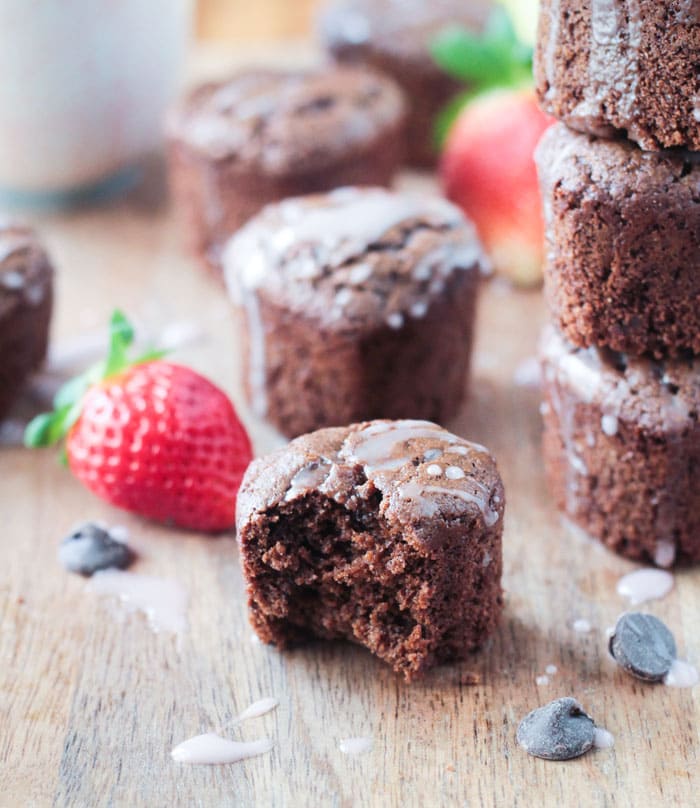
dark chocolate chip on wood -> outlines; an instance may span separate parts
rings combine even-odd
[[[567,760],[581,756],[593,747],[595,738],[595,723],[585,712],[580,704],[573,698],[567,697],[558,699],[529,713],[521,722],[516,735],[518,743],[531,755],[548,760]]]
[[[676,644],[672,633],[662,621],[650,614],[638,613],[626,613],[619,618],[609,644],[610,653],[617,663],[627,672],[636,677],[649,682],[661,682],[669,671],[677,653]]]
[[[112,538],[107,530],[93,523],[85,523],[76,529],[62,541],[59,551],[59,559],[65,568],[73,572],[86,576],[90,576],[98,571],[113,568],[124,569],[134,560],[134,554],[127,545]]]

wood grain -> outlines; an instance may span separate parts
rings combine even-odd
[[[439,670],[409,687],[363,650],[341,644],[317,645],[283,655],[251,642],[233,537],[213,539],[158,528],[108,508],[80,488],[49,453],[0,450],[0,548],[0,806],[339,806],[638,806],[695,804],[698,787],[699,692],[644,685],[619,673],[605,656],[605,630],[625,607],[615,593],[617,578],[634,567],[563,527],[545,492],[539,449],[538,392],[515,385],[514,373],[522,359],[533,355],[544,310],[539,293],[518,293],[493,282],[483,291],[471,399],[451,428],[490,446],[498,457],[508,494],[505,545],[506,610],[502,626],[487,648],[464,664]],[[99,208],[36,218],[60,269],[55,342],[102,326],[115,304],[157,329],[174,320],[196,321],[207,339],[175,355],[213,377],[239,401],[237,343],[224,294],[179,252],[179,233],[153,181],[121,201]],[[138,616],[119,623],[77,577],[64,573],[56,559],[57,543],[73,523],[89,517],[128,525],[142,556],[135,570],[178,579],[190,590],[189,631],[179,643],[152,633]],[[579,698],[596,720],[615,734],[615,747],[563,765],[534,760],[514,744],[518,720],[534,706],[568,693]],[[231,766],[189,768],[170,761],[172,746],[196,733],[214,730],[245,739],[269,736],[276,742],[272,754]],[[697,571],[682,571],[673,594],[648,608],[674,628],[681,651],[697,664],[700,658],[700,582]],[[234,730],[232,718],[257,698],[271,695],[281,699],[277,711]],[[362,734],[374,738],[374,751],[354,759],[338,752],[339,739]],[[275,444],[275,436],[242,408],[259,453]],[[538,687],[534,680],[550,663],[559,667],[549,686]],[[583,616],[595,627],[589,635],[576,634],[570,626]],[[406,177],[403,184],[429,184],[429,180]],[[209,71],[218,60],[211,55],[201,61]]]
[[[199,0],[197,8],[197,32],[201,39],[236,42],[246,42],[266,40],[276,40],[306,36],[311,27],[314,14],[320,5],[320,0],[258,0],[252,3],[248,0]]]

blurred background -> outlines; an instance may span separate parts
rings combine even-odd
[[[198,0],[197,15],[197,30],[199,38],[205,40],[240,42],[250,42],[290,38],[298,38],[308,36],[317,9],[322,0],[256,0],[252,3],[248,0]],[[534,0],[504,0],[516,20],[521,35],[531,42],[534,38],[538,1]]]

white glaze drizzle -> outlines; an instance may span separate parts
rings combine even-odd
[[[310,488],[315,487],[320,487],[327,477],[331,467],[331,462],[323,457],[318,460],[309,463],[298,471],[291,480],[290,486],[285,496],[285,501],[290,501],[306,491]]]
[[[597,726],[594,733],[594,747],[600,749],[607,749],[614,746],[614,737],[610,732],[605,729]]]
[[[657,541],[654,557],[654,562],[658,567],[667,568],[672,566],[675,560],[676,554],[676,546],[674,542],[662,539]]]
[[[499,511],[491,506],[491,498],[497,507],[500,501],[486,485],[468,476],[459,466],[450,465],[448,476],[440,464],[429,462],[444,454],[451,452],[465,457],[470,451],[490,455],[489,451],[479,444],[472,443],[449,433],[431,422],[416,420],[400,420],[374,423],[357,432],[350,433],[339,450],[339,458],[362,465],[367,478],[385,492],[394,488],[400,498],[416,503],[422,516],[430,517],[439,511],[441,497],[476,504],[482,514],[487,527],[493,526],[500,517]],[[461,483],[460,487],[426,485],[415,480],[399,483],[398,479],[403,469],[412,464],[414,457],[408,446],[405,454],[396,454],[397,447],[421,439],[436,439],[443,445],[424,451],[423,461],[429,463],[424,470],[427,476],[436,478],[445,476],[448,480]],[[286,501],[312,486],[322,489],[334,465],[329,460],[321,459],[305,466],[295,474],[285,495]],[[440,498],[428,496],[435,493]]]
[[[373,744],[372,738],[366,737],[355,737],[351,738],[343,739],[339,741],[339,748],[342,753],[350,755],[356,755],[365,753],[371,751]]]
[[[591,35],[588,65],[588,77],[583,100],[571,111],[571,118],[587,122],[589,126],[604,115],[606,104],[614,99],[620,119],[616,126],[625,128],[630,132],[634,132],[635,110],[639,77],[639,53],[642,31],[642,20],[639,0],[592,0],[590,25]]]
[[[463,215],[453,205],[439,198],[426,199],[417,195],[391,193],[380,189],[364,190],[341,188],[329,194],[325,205],[313,208],[304,205],[303,198],[288,200],[276,207],[281,219],[275,233],[259,237],[253,228],[246,228],[232,239],[226,251],[237,267],[233,281],[233,285],[255,290],[262,285],[270,268],[282,255],[290,253],[305,244],[314,244],[321,257],[314,265],[314,271],[311,277],[320,272],[323,264],[339,265],[364,252],[368,246],[379,241],[389,231],[403,222],[425,216],[438,218],[442,223],[452,226],[464,225]],[[464,259],[454,246],[446,249],[458,258],[451,261],[451,269],[464,266]],[[264,259],[250,261],[251,254],[263,250]],[[470,266],[478,259],[480,252],[475,246],[475,259]]]
[[[279,706],[279,700],[273,697],[268,697],[256,701],[237,716],[236,723],[240,723],[246,720],[260,717],[270,712]]]
[[[223,252],[224,275],[231,298],[244,310],[248,326],[248,381],[253,412],[262,417],[267,414],[267,373],[265,327],[262,321],[258,291],[270,273],[276,271],[284,255],[295,255],[294,260],[287,262],[287,282],[303,280],[307,282],[319,276],[326,265],[334,269],[360,255],[372,244],[378,241],[390,230],[405,221],[426,216],[450,227],[460,226],[465,232],[464,243],[444,245],[423,258],[414,271],[421,267],[444,287],[444,279],[457,270],[467,270],[476,266],[482,255],[476,233],[454,205],[439,197],[425,198],[416,194],[398,194],[379,189],[340,188],[328,194],[325,206],[308,207],[302,199],[288,199],[274,207],[271,214],[280,217],[274,230],[259,229],[255,222],[243,228],[230,239]],[[372,266],[360,264],[350,272],[350,283],[356,285],[372,277]],[[416,318],[424,317],[430,303],[427,296],[411,303],[410,315]],[[405,318],[401,311],[392,311],[386,317],[386,324],[395,331],[403,327]],[[353,298],[349,290],[339,290],[335,302],[341,310]],[[313,244],[314,256],[305,255],[302,248]],[[432,284],[426,294],[437,294]]]
[[[592,626],[590,622],[584,618],[578,618],[573,622],[572,627],[575,632],[580,633],[588,633],[592,631]]]
[[[641,569],[623,576],[617,583],[617,593],[628,600],[631,605],[639,605],[648,601],[665,597],[672,589],[674,585],[674,578],[669,572],[657,569]]]
[[[207,765],[216,765],[232,763],[269,752],[273,747],[273,743],[266,738],[251,742],[241,742],[229,740],[212,733],[206,733],[189,739],[176,746],[171,753],[173,760],[180,763]]]
[[[548,37],[545,44],[544,53],[544,66],[545,76],[548,84],[548,88],[545,94],[545,100],[550,101],[554,100],[558,94],[557,81],[556,56],[559,50],[560,25],[561,25],[560,17],[561,13],[560,4],[560,0],[551,0],[548,17],[549,24],[548,31]]]
[[[140,611],[145,615],[151,628],[156,632],[183,633],[187,628],[187,617],[188,593],[180,583],[174,580],[114,570],[108,570],[94,573],[87,588],[96,594],[117,597],[127,611]]]
[[[700,675],[696,667],[689,663],[681,660],[676,659],[673,662],[670,670],[664,679],[664,684],[670,687],[681,688],[691,688],[698,684],[700,680]]]

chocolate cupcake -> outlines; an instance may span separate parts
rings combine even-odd
[[[284,73],[261,69],[239,73],[227,81],[208,84],[195,89],[170,116],[168,124],[171,183],[176,205],[181,212],[190,248],[216,270],[222,242],[266,204],[287,197],[328,190],[345,185],[389,185],[403,156],[404,102],[399,88],[390,80],[364,69],[340,69],[309,73]]]
[[[537,156],[545,209],[547,248],[545,289],[553,319],[571,343],[583,347],[596,345],[635,355],[648,354],[660,358],[700,352],[700,157],[684,151],[645,153],[629,142],[605,140],[578,134],[559,124],[547,131],[538,147]]]
[[[53,270],[48,258],[33,231],[25,226],[9,224],[0,224],[0,419],[5,417],[29,375],[40,365],[46,354],[52,303],[52,286]]]
[[[615,551],[634,560],[650,560],[661,566],[700,561],[700,462],[700,360],[692,359],[661,363],[594,348],[580,349],[568,344],[559,333],[549,327],[541,342],[545,402],[543,406],[545,466],[556,504],[580,527]]]
[[[442,422],[455,414],[463,398],[468,372],[482,253],[473,228],[459,210],[446,201],[374,189],[345,188],[326,194],[287,200],[268,207],[229,241],[224,254],[224,272],[242,326],[246,393],[254,410],[290,438],[321,427],[380,417],[426,418]]]
[[[479,34],[484,28],[494,5],[486,0],[412,0],[400,3],[394,0],[331,0],[320,18],[320,33],[326,48],[337,62],[368,65],[393,77],[403,88],[410,105],[407,127],[409,164],[419,167],[430,167],[435,163],[437,156],[434,133],[435,122],[438,115],[455,94],[466,89],[464,85],[452,79],[437,66],[430,53],[430,44],[439,32],[451,25],[459,25]]]
[[[496,625],[502,608],[501,571],[504,490],[496,465],[487,449],[452,435],[430,422],[387,420],[323,430],[301,437],[274,453],[254,461],[246,472],[238,498],[237,531],[252,626],[263,641],[284,648],[315,638],[348,640],[361,644],[410,680],[437,664],[460,659],[482,644]]]
[[[538,95],[545,110],[578,131],[604,136],[622,135],[636,142],[644,149],[655,150],[679,146],[700,151],[700,72],[697,67],[700,50],[700,5],[692,0],[618,0],[614,3],[597,0],[541,0],[538,42],[535,60],[535,73]]]

